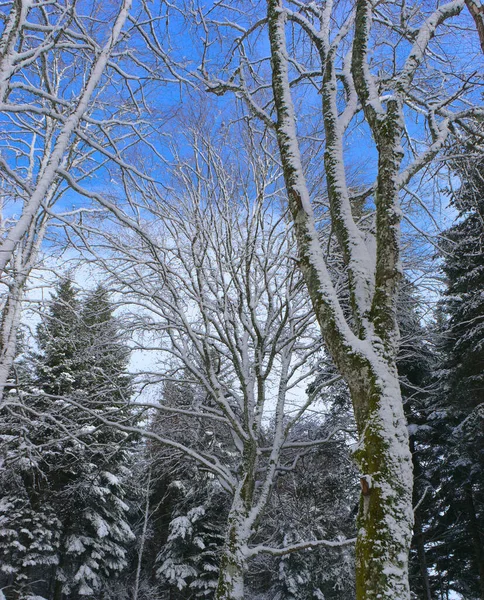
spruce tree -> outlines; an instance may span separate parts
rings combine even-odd
[[[451,198],[459,214],[456,224],[445,232],[445,240],[442,244],[442,261],[447,283],[442,306],[441,350],[443,359],[443,367],[440,373],[439,408],[439,429],[440,464],[435,468],[435,482],[439,489],[437,515],[435,526],[438,542],[433,548],[437,571],[445,574],[446,585],[469,599],[484,598],[484,316],[484,174],[484,147],[471,143],[463,148],[462,156],[452,164],[461,182],[460,190]]]
[[[13,492],[29,498],[28,507],[39,523],[56,516],[47,556],[53,568],[38,582],[26,586],[24,579],[34,581],[30,575],[13,577],[12,597],[23,597],[29,588],[54,600],[63,598],[94,597],[109,585],[109,580],[126,566],[126,547],[133,535],[126,521],[128,506],[124,503],[126,474],[124,466],[130,442],[125,434],[99,422],[98,415],[113,421],[130,422],[129,398],[131,393],[130,379],[125,375],[129,353],[119,334],[106,291],[101,286],[81,300],[71,281],[63,279],[57,286],[48,310],[43,314],[37,333],[38,351],[30,355],[31,380],[23,391],[23,405],[11,414],[8,422],[23,429],[25,442],[21,442],[18,436],[5,442],[11,465],[16,457],[28,456],[22,476],[23,489],[14,486]],[[26,552],[32,554],[33,545],[39,546],[38,538],[46,537],[32,519],[31,532],[27,526],[32,542],[26,545]],[[18,529],[24,516],[11,511],[3,528]],[[40,556],[31,560],[31,568],[45,563],[46,559]]]
[[[216,480],[210,478],[205,474],[197,473],[189,479],[172,481],[172,486],[177,488],[178,502],[174,507],[169,527],[169,535],[157,558],[157,575],[163,587],[169,587],[172,598],[213,598],[217,584],[221,549],[223,545],[228,508],[227,497]]]
[[[413,500],[415,521],[413,538],[410,552],[409,575],[411,591],[421,600],[432,600],[432,595],[427,550],[428,523],[432,509],[433,496],[428,469],[429,454],[432,456],[431,439],[433,432],[433,424],[429,420],[433,395],[432,375],[437,363],[432,333],[429,327],[424,327],[419,309],[421,303],[415,286],[405,277],[400,290],[398,312],[401,340],[397,364],[404,407],[408,424],[410,448],[412,453],[414,476]]]
[[[175,600],[202,598],[212,598],[217,584],[220,556],[223,545],[229,506],[229,496],[222,490],[218,481],[202,470],[191,460],[174,450],[150,441],[146,449],[146,464],[152,475],[149,479],[149,523],[144,534],[141,578],[139,598],[169,597]],[[186,442],[189,437],[192,445],[201,449],[216,446],[221,455],[232,450],[232,443],[223,427],[213,423],[197,423],[181,415],[175,415],[158,412],[153,417],[149,428],[162,435],[169,430],[170,438]],[[199,401],[197,386],[186,383],[182,380],[165,383],[162,394],[162,404],[174,408],[185,408]]]
[[[0,413],[0,589],[4,587],[7,598],[20,599],[27,598],[32,592],[48,595],[59,558],[62,524],[57,514],[55,491],[51,487],[51,477],[60,456],[60,447],[56,440],[59,436],[56,425],[59,414],[49,413],[51,403],[43,396],[29,394],[35,386],[31,361],[21,352],[26,349],[23,342],[17,346],[20,352],[16,359],[6,387],[8,397]]]

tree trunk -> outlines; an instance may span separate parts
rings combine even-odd
[[[351,68],[356,90],[378,148],[378,176],[374,195],[376,208],[376,255],[365,245],[363,232],[356,226],[345,184],[344,165],[339,129],[336,125],[337,105],[331,94],[336,94],[335,75],[330,69],[333,59],[329,34],[317,36],[324,74],[323,112],[325,117],[326,147],[325,165],[330,195],[331,216],[347,268],[353,316],[352,323],[347,319],[329,274],[315,219],[301,158],[289,77],[289,65],[286,38],[286,14],[281,0],[268,0],[268,22],[271,51],[272,85],[277,118],[275,126],[289,206],[293,218],[299,253],[299,262],[326,345],[339,371],[349,385],[360,441],[355,457],[361,470],[361,495],[356,548],[356,600],[409,600],[408,561],[413,525],[412,488],[413,481],[412,462],[396,364],[399,336],[396,314],[397,291],[401,276],[399,230],[400,218],[398,177],[403,154],[401,147],[402,127],[402,109],[398,97],[386,100],[386,110],[378,106],[378,94],[369,77],[367,39],[369,32],[368,16],[371,6],[369,2],[358,0]]]
[[[151,481],[151,464],[148,470],[148,478],[146,488],[146,498],[144,516],[143,525],[139,549],[133,594],[133,600],[138,600],[139,588],[142,568],[143,556],[150,513],[150,503]]]
[[[243,459],[241,467],[241,480],[235,491],[228,517],[228,528],[219,573],[219,578],[214,600],[244,600],[244,576],[247,569],[247,565],[245,552],[251,533],[248,523],[248,516],[252,507],[254,493],[257,458],[256,444],[250,439],[245,442]]]
[[[53,600],[62,600],[62,587],[63,587],[62,583],[58,580],[56,580],[54,585],[54,589]]]
[[[362,484],[356,548],[356,584],[357,600],[406,600],[410,598],[408,578],[408,558],[413,526],[412,491],[412,468],[406,424],[395,361],[398,332],[395,321],[395,294],[398,278],[398,216],[393,203],[395,199],[394,181],[386,182],[380,176],[379,191],[382,198],[379,211],[380,245],[388,242],[387,249],[381,248],[377,260],[377,282],[370,314],[360,314],[361,320],[368,332],[367,338],[357,336],[346,321],[328,272],[315,223],[303,169],[296,132],[295,115],[289,85],[284,15],[279,0],[268,0],[268,10],[272,65],[273,89],[277,115],[276,131],[290,208],[293,218],[298,245],[301,269],[326,343],[337,366],[349,385],[361,443],[355,455],[362,473]],[[384,172],[392,179],[399,164],[392,162],[392,170]],[[364,297],[361,306],[368,305]]]
[[[219,578],[217,588],[215,595],[215,600],[244,600],[244,581],[245,567],[237,551],[237,541],[233,539],[233,551],[226,549],[221,560]]]
[[[354,454],[362,473],[361,482],[362,491],[358,521],[358,533],[356,547],[356,596],[358,600],[373,600],[377,599],[402,600],[410,597],[408,578],[408,558],[413,526],[412,491],[412,468],[405,420],[396,373],[387,373],[386,381],[369,380],[360,382],[357,387],[363,383],[363,390],[351,389],[360,435],[360,447]],[[361,418],[361,406],[367,406],[365,420]]]
[[[244,577],[246,569],[246,560],[244,554],[244,550],[247,540],[247,536],[241,534],[245,530],[243,526],[246,517],[244,508],[239,494],[236,493],[228,519],[229,526],[224,549],[220,565],[218,585],[215,595],[215,600],[244,600]]]
[[[428,572],[425,549],[424,536],[422,529],[422,524],[419,510],[417,510],[415,514],[415,522],[414,533],[420,572],[421,580],[426,600],[432,600],[432,597]]]
[[[18,328],[20,320],[23,286],[14,285],[9,290],[7,300],[2,313],[0,328],[0,404],[3,397],[6,384],[11,372],[16,353]]]
[[[425,600],[432,600],[432,596],[428,571],[425,548],[425,537],[422,528],[422,513],[420,504],[421,500],[418,496],[418,489],[414,487],[414,505],[417,507],[414,511],[415,522],[414,531],[414,541],[417,552],[422,588],[425,596]],[[413,466],[414,470],[415,480],[417,483],[422,475],[422,469],[416,453],[415,440],[410,436],[410,448],[412,455]]]
[[[465,484],[465,495],[470,527],[470,536],[472,540],[474,552],[474,559],[477,569],[477,573],[479,581],[480,599],[484,600],[484,547],[481,532],[482,525],[477,518],[472,488],[472,484]]]

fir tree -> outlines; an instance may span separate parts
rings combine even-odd
[[[32,398],[27,394],[33,385],[32,365],[23,352],[25,345],[23,341],[18,344],[19,355],[16,359],[6,387],[9,400],[3,404],[0,414],[0,488],[2,492],[0,500],[0,589],[5,585],[8,598],[24,599],[33,591],[48,593],[53,573],[59,561],[59,552],[62,524],[57,515],[54,495],[49,485],[49,475],[59,456],[57,444],[52,436],[55,430],[52,426],[55,418],[47,415],[48,405],[43,398]]]
[[[484,598],[484,420],[484,295],[484,157],[483,147],[470,144],[463,149],[462,157],[454,162],[453,167],[462,184],[452,200],[459,213],[457,223],[446,231],[442,249],[443,268],[447,281],[442,307],[441,330],[441,349],[443,366],[439,374],[439,396],[434,415],[434,421],[439,434],[435,445],[438,450],[434,474],[434,485],[438,490],[433,528],[435,540],[431,550],[436,570],[442,576],[436,584],[458,591],[467,599]]]
[[[176,506],[169,528],[169,535],[157,559],[157,575],[162,583],[168,584],[175,598],[212,598],[217,585],[221,549],[224,541],[226,514],[228,510],[227,498],[216,481],[200,474],[189,480],[172,482],[172,487],[177,487],[180,500]]]
[[[216,479],[199,469],[197,465],[177,452],[151,441],[146,448],[147,457],[146,462],[151,473],[149,496],[149,523],[145,534],[140,598],[163,597],[167,594],[174,599],[212,598],[217,584],[220,556],[223,545],[229,502],[229,498]],[[198,448],[217,447],[221,456],[232,448],[232,444],[223,428],[212,423],[207,427],[205,423],[194,427],[193,421],[181,415],[165,414],[161,412],[155,414],[150,425],[150,429],[159,433],[169,430],[171,438],[186,441],[189,436],[193,446]],[[181,381],[164,384],[162,404],[176,408],[191,406],[199,400],[197,387]]]
[[[413,460],[414,478],[413,500],[415,521],[413,538],[410,553],[409,574],[411,591],[423,600],[431,600],[432,596],[426,547],[430,514],[433,509],[433,496],[428,469],[429,454],[432,458],[430,439],[433,434],[432,424],[429,423],[428,417],[433,399],[432,375],[437,363],[434,346],[430,330],[422,325],[422,320],[419,310],[420,303],[416,288],[405,278],[400,291],[398,310],[401,341],[397,364],[404,407],[408,425],[410,446]]]
[[[32,380],[23,392],[23,404],[11,415],[10,424],[17,424],[24,431],[23,442],[19,436],[6,443],[10,464],[14,464],[16,457],[27,457],[21,477],[23,487],[13,486],[13,493],[28,498],[28,510],[33,513],[31,528],[25,527],[31,539],[24,552],[30,555],[39,538],[46,539],[45,531],[33,537],[31,532],[40,530],[36,522],[46,523],[55,514],[56,524],[49,548],[45,542],[42,547],[52,567],[49,573],[44,573],[43,583],[25,587],[24,579],[33,579],[29,576],[14,578],[12,593],[20,598],[29,587],[56,600],[63,598],[92,597],[110,583],[108,579],[126,567],[126,547],[133,535],[126,520],[128,508],[124,501],[126,472],[124,466],[130,440],[114,428],[102,425],[96,418],[98,414],[115,421],[130,420],[129,398],[131,390],[126,370],[129,353],[118,332],[118,327],[113,317],[106,290],[99,287],[82,301],[70,280],[63,280],[57,286],[51,303],[38,328],[37,336],[38,352],[30,356],[30,363],[35,369]],[[18,529],[26,515],[10,511],[4,529]],[[46,563],[47,558],[40,555],[30,560],[32,569]],[[24,565],[25,559],[18,556],[13,560]]]

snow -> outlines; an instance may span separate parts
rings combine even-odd
[[[103,476],[110,485],[114,485],[116,486],[120,485],[120,481],[118,477],[112,473],[105,471],[102,474]]]
[[[110,534],[110,529],[108,525],[104,519],[98,515],[95,515],[93,519],[92,519],[94,526],[95,524],[97,535],[101,538],[105,537]]]
[[[193,534],[193,529],[191,520],[188,517],[182,516],[176,518],[171,521],[170,526],[170,533],[168,537],[168,541],[172,541],[179,538],[185,539]]]
[[[332,186],[333,225],[341,226],[341,239],[346,255],[357,328],[344,310],[330,276],[321,243],[303,167],[289,77],[294,65],[286,47],[287,19],[290,15],[322,42],[326,53],[330,50],[330,30],[334,25],[333,2],[326,2],[320,12],[320,31],[303,15],[276,7],[272,44],[273,59],[278,59],[279,71],[274,73],[280,96],[278,131],[289,195],[298,212],[296,220],[307,246],[302,249],[315,290],[311,290],[323,333],[338,364],[354,392],[355,402],[372,386],[372,396],[359,423],[361,435],[358,451],[363,480],[371,493],[377,492],[388,510],[379,526],[392,534],[392,546],[381,543],[382,573],[388,577],[394,597],[405,598],[407,592],[399,586],[406,573],[406,552],[412,520],[410,483],[412,476],[407,439],[427,426],[406,426],[392,352],[397,342],[397,331],[390,331],[390,343],[375,334],[372,311],[375,287],[377,237],[360,229],[354,221],[345,172],[343,138],[360,107],[352,79],[350,51],[344,58],[342,75],[351,90],[343,113],[338,115],[336,70],[326,88],[326,173]],[[207,429],[204,451],[193,449],[185,439],[177,441],[150,431],[147,437],[196,461],[212,477],[216,476],[234,500],[231,515],[240,560],[265,552],[275,555],[320,546],[339,547],[354,540],[314,540],[277,548],[262,545],[248,546],[273,490],[286,435],[286,401],[290,387],[291,359],[281,341],[274,361],[276,374],[268,383],[274,404],[275,426],[270,449],[257,448],[254,464],[241,464],[240,457],[260,433],[263,416],[268,403],[264,393],[256,394],[257,379],[267,366],[266,356],[253,358],[251,350],[264,327],[272,328],[269,320],[261,325],[259,296],[256,292],[238,313],[232,306],[233,272],[223,272],[220,289],[209,290],[214,283],[206,264],[196,274],[193,268],[189,274],[204,279],[203,285],[190,287],[190,281],[180,287],[193,295],[189,311],[183,303],[181,290],[173,289],[172,312],[164,312],[163,336],[171,336],[173,360],[182,362],[210,399],[199,411],[172,410],[175,418],[193,418],[195,422],[214,417],[211,425],[223,423],[233,437],[235,449],[220,458],[224,448],[214,427]],[[80,192],[74,179],[61,168],[77,124],[87,111],[130,9],[131,2],[124,3],[107,45],[98,51],[96,61],[86,79],[87,85],[55,138],[52,155],[21,216],[1,247],[6,262],[20,242],[59,173]],[[363,48],[362,79],[368,95],[365,108],[380,124],[386,119],[390,104],[399,104],[418,67],[423,63],[430,42],[441,21],[463,9],[465,0],[455,0],[439,7],[414,34],[411,50],[393,90],[381,97],[371,70],[367,47]],[[432,143],[409,163],[394,183],[402,188],[444,147],[454,120],[445,104],[432,104],[420,109],[426,114],[433,137]],[[105,471],[89,490],[98,499],[100,513],[84,514],[94,527],[98,539],[130,539],[129,525],[123,521],[112,525],[102,511],[121,482],[115,474]],[[185,540],[194,533],[194,524],[205,514],[201,506],[172,520],[168,541]],[[120,208],[99,195],[91,195],[136,233],[145,235],[140,224],[126,217]],[[381,443],[386,472],[379,471],[365,454],[366,444],[377,438]],[[248,506],[241,501],[243,477],[255,477],[257,472],[256,499]],[[182,588],[190,570],[165,561],[161,568]],[[93,580],[103,552],[91,550],[91,564],[78,572],[78,579]],[[156,285],[166,291],[171,270],[179,277],[178,268],[167,261],[155,275]],[[93,540],[73,535],[68,541],[67,552],[81,555]],[[374,3],[361,1],[366,17],[363,46],[368,43]],[[233,346],[237,358],[221,376],[210,354],[219,352],[222,371]],[[214,258],[207,250],[209,235],[220,233],[216,223],[203,242],[194,238],[210,261]],[[198,306],[210,308],[209,316],[191,319],[190,310],[198,301]],[[16,465],[22,469],[41,468],[27,453]],[[398,221],[401,211],[396,200],[387,212]],[[242,582],[234,578],[235,596],[243,597]],[[165,298],[152,311],[159,316],[168,303]],[[94,592],[88,584],[82,582],[80,595],[89,595]],[[112,502],[122,512],[129,508],[119,497]],[[205,372],[192,357],[196,355],[210,365]],[[120,425],[124,433],[140,433],[140,428]],[[92,434],[97,427],[87,425],[79,431],[84,435]],[[243,336],[230,337],[228,330],[245,329]],[[395,154],[404,153],[397,139],[391,149]],[[114,547],[111,554],[124,558],[124,548]],[[203,550],[203,537],[195,536],[192,543]],[[186,490],[182,481],[171,482],[173,489]],[[5,64],[7,72],[13,67],[12,57],[7,54]],[[308,4],[307,14],[320,9],[317,5]],[[63,373],[63,381],[75,381],[69,372]],[[300,361],[315,359],[316,354],[307,353]],[[120,568],[121,561],[111,561],[112,569]],[[15,533],[30,535],[25,526]],[[26,550],[18,540],[11,546]],[[9,506],[0,499],[0,512]],[[240,32],[245,28],[225,21]],[[341,48],[351,45],[351,34]],[[302,344],[296,349],[300,356],[304,350]],[[98,419],[109,427],[110,419]],[[360,531],[361,538],[368,534],[363,527]],[[214,416],[213,403],[220,412]],[[141,292],[150,296],[147,286]],[[160,287],[160,273],[165,279]]]
[[[84,552],[86,548],[85,547],[82,540],[77,536],[70,536],[67,543],[66,551],[69,553],[75,553],[80,554]]]

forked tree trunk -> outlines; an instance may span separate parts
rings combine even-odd
[[[387,147],[380,155],[377,189],[377,251],[375,273],[366,266],[360,267],[365,257],[357,254],[364,249],[352,218],[348,199],[341,195],[332,202],[333,218],[342,229],[343,248],[348,254],[347,264],[350,271],[350,285],[358,332],[352,329],[345,317],[329,275],[315,222],[302,164],[296,131],[295,113],[290,91],[285,33],[285,14],[280,0],[268,0],[269,35],[271,47],[272,83],[277,116],[276,131],[285,182],[299,249],[300,265],[324,339],[339,370],[349,384],[360,440],[359,448],[355,454],[361,471],[361,494],[356,549],[356,600],[408,600],[410,596],[408,577],[408,558],[413,526],[412,493],[412,465],[407,430],[395,361],[398,339],[395,310],[399,271],[399,227],[398,190],[395,183],[401,156],[399,145],[398,106],[393,106],[384,129],[388,137]]]

